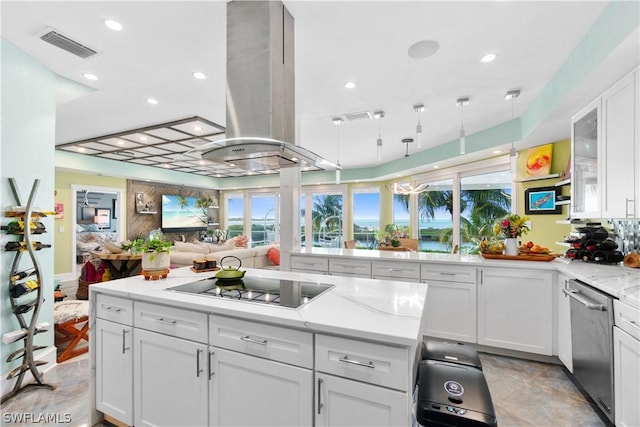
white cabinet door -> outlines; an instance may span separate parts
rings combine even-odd
[[[636,104],[637,91],[635,82],[636,74],[634,73],[623,79],[606,92],[602,97],[602,108],[603,164],[601,177],[602,189],[602,218],[616,218],[639,217],[636,187],[638,183],[639,165],[635,163],[636,156],[635,152],[638,148],[636,123],[639,110]]]
[[[576,218],[601,218],[601,186],[600,179],[602,164],[601,122],[600,118],[601,108],[601,97],[584,108],[572,118],[571,185],[571,217]]]
[[[567,286],[567,283],[570,278],[561,274],[559,277],[557,290],[558,306],[558,357],[569,371],[573,372],[572,352],[571,329],[570,298],[561,291]]]
[[[476,327],[477,323],[477,306],[476,283],[468,283],[450,282],[435,280],[427,280],[428,289],[425,313],[423,320],[424,335],[435,337],[475,343],[477,339]]]
[[[616,426],[625,427],[640,426],[640,387],[640,341],[639,341],[617,327],[614,327],[614,366],[615,422]]]
[[[552,355],[553,345],[553,285],[554,273],[547,271],[498,268],[485,268],[480,271],[480,282],[478,288],[478,344],[547,355]]]
[[[410,418],[410,400],[405,393],[330,375],[317,373],[316,380],[315,426],[406,426],[411,425]]]
[[[133,378],[132,374],[133,364],[132,337],[132,327],[97,318],[94,332],[96,351],[96,409],[128,425],[133,425]]]
[[[333,258],[329,259],[329,269],[330,275],[353,277],[371,278],[371,261],[356,259],[352,259],[345,257],[340,258]]]
[[[209,418],[211,426],[311,426],[313,415],[313,374],[311,370],[284,364],[214,347],[211,347],[210,413]]]
[[[134,408],[136,426],[203,426],[208,424],[208,373],[207,346],[189,341],[139,329],[134,329],[134,387],[135,391]]]

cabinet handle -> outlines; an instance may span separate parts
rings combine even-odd
[[[200,367],[200,354],[203,350],[199,348],[196,351],[196,376],[199,378],[201,372],[203,372],[203,371]]]
[[[371,361],[367,362],[369,363],[365,363],[355,360],[349,359],[348,356],[344,356],[344,357],[339,359],[340,363],[341,362],[352,364],[369,368],[375,369],[375,364]]]
[[[440,275],[453,276],[457,275],[455,274],[457,273],[441,272],[440,271]]]
[[[109,306],[103,306],[104,309],[107,310],[115,312],[120,312],[121,310],[120,308]]]
[[[627,323],[636,328],[639,328],[638,324],[635,321],[627,319],[621,316],[620,316],[622,321],[626,322]]]
[[[122,338],[122,353],[125,354],[126,350],[129,350],[130,348],[131,347],[126,347],[126,334],[130,332],[129,331],[125,329],[123,329]]]
[[[317,414],[320,414],[323,406],[321,395],[322,386],[323,380],[322,378],[318,378],[317,393]]]
[[[483,285],[483,270],[480,270],[480,284]]]
[[[629,211],[629,204],[631,201],[632,205],[635,200],[633,199],[625,198],[625,217],[634,217],[635,215],[635,206],[634,209],[634,214],[630,214]]]
[[[177,321],[175,320],[167,320],[163,318],[158,318],[154,321],[161,323],[171,325],[176,325],[177,323]]]
[[[562,289],[563,293],[583,305],[589,310],[602,311],[607,311],[606,305],[596,303],[592,301],[585,297],[581,296],[579,290],[568,288],[570,289]]]
[[[240,339],[246,342],[262,345],[266,346],[268,341],[266,339],[262,340],[258,340],[254,339],[247,335],[248,336],[241,337]]]
[[[209,380],[216,374],[212,371],[212,366],[211,359],[215,354],[215,352],[211,351],[209,351],[208,356],[208,362]]]

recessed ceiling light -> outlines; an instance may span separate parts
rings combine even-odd
[[[86,152],[86,149],[83,147],[79,147],[78,146],[77,151],[83,153],[81,152]]]
[[[119,139],[117,141],[118,146],[119,145],[125,145],[125,142],[123,140]]]
[[[345,88],[350,89],[355,88],[357,85],[357,83],[353,81],[349,81],[344,84],[344,86]]]
[[[122,24],[114,20],[108,19],[104,21],[104,24],[110,29],[114,31],[121,31],[123,28]]]
[[[493,154],[499,154],[503,151],[499,150],[495,150],[494,152],[493,150]]]
[[[481,59],[481,63],[482,62],[486,63],[491,62],[496,59],[497,55],[494,53],[487,53],[489,54],[485,54]]]
[[[158,104],[158,101],[156,99],[152,98],[147,98],[146,101],[148,103],[154,105]]]
[[[84,73],[83,75],[86,79],[94,81],[99,79],[98,78],[95,74],[89,73]]]
[[[171,166],[168,164],[163,164],[164,169],[165,168],[169,168]]]
[[[202,127],[197,125],[195,125],[194,127],[193,125],[193,130],[196,132],[200,132],[202,131]]]
[[[206,79],[206,75],[204,73],[200,72],[193,72],[193,77],[197,79]]]
[[[439,167],[439,165],[434,165],[433,167],[434,169],[438,169]]]
[[[139,139],[141,141],[146,141],[149,139],[145,136],[140,136]]]

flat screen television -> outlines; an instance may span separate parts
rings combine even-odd
[[[196,207],[197,197],[170,195],[162,195],[161,218],[161,227],[163,231],[198,231],[207,229],[207,212],[206,208]]]

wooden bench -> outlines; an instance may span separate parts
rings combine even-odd
[[[89,327],[88,316],[89,305],[88,301],[70,300],[68,301],[54,302],[55,344],[58,348],[57,361],[59,363],[80,355],[86,353],[89,349],[88,345],[89,341],[88,334]]]

